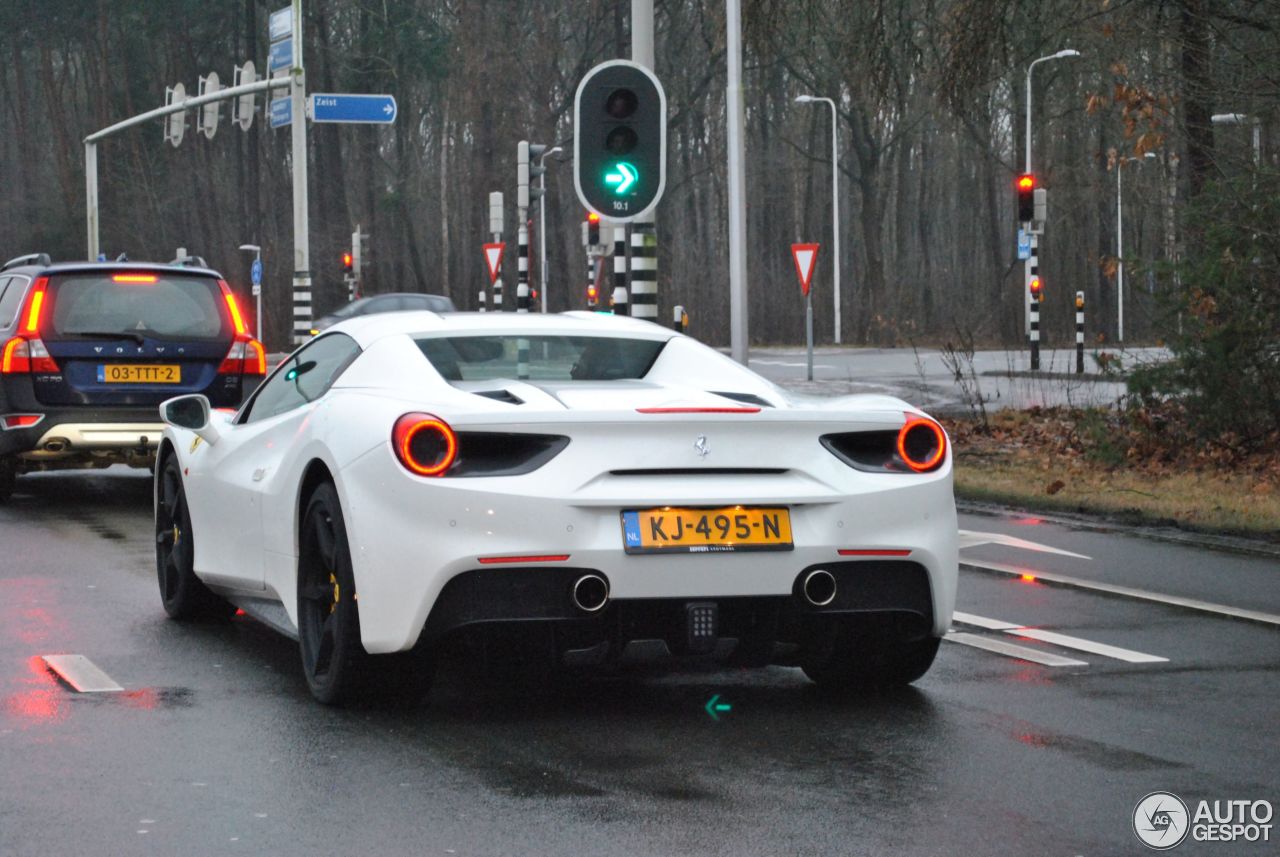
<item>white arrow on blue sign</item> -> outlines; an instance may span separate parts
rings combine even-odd
[[[293,41],[291,37],[272,44],[269,49],[268,68],[270,74],[290,68],[293,62]]]
[[[1018,234],[1018,258],[1024,260],[1030,258],[1030,235],[1020,228]]]
[[[263,266],[260,259],[255,258],[255,259],[251,266],[251,283],[255,286],[260,286],[262,282]]]
[[[316,122],[339,123],[364,123],[387,124],[393,123],[398,111],[395,96],[380,94],[340,94],[316,93],[309,96],[311,118]]]
[[[270,100],[270,124],[272,128],[277,128],[291,125],[292,115],[292,106],[291,97],[283,97]]]

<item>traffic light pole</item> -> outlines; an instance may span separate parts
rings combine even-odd
[[[657,249],[656,217],[651,213],[634,221],[631,237],[630,278],[630,312],[635,317],[658,322]],[[632,61],[653,72],[655,63],[654,34],[654,0],[631,0],[632,47]]]
[[[309,340],[313,321],[309,241],[307,123],[305,105],[305,73],[303,59],[303,13],[301,0],[292,0],[292,25],[293,67],[290,71],[291,83],[291,154],[293,177],[294,270],[292,295],[294,344],[299,345]]]
[[[1030,359],[1030,369],[1037,372],[1040,368],[1040,319],[1039,315],[1040,305],[1040,293],[1038,267],[1038,233],[1030,231],[1030,254],[1027,261],[1027,275],[1026,290],[1028,305]]]
[[[613,227],[614,235],[613,280],[612,300],[614,313],[618,315],[628,315],[629,298],[626,283],[627,274],[626,269],[626,238],[627,232],[625,224],[617,224]]]

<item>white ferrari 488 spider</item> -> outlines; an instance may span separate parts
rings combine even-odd
[[[649,322],[598,314],[420,314],[375,315],[337,324],[287,357],[237,413],[212,411],[203,396],[182,396],[160,406],[166,426],[156,470],[155,507],[158,576],[164,608],[173,618],[229,617],[236,607],[299,640],[305,676],[315,697],[329,704],[350,698],[380,674],[420,689],[439,647],[458,638],[522,635],[562,667],[697,656],[746,665],[793,664],[818,683],[845,688],[908,683],[925,674],[951,621],[957,577],[957,533],[948,438],[938,423],[898,399],[880,396],[813,398],[790,395],[709,347]]]

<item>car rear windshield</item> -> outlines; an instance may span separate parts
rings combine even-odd
[[[229,335],[221,289],[214,278],[205,276],[177,275],[160,272],[113,272],[64,273],[50,278],[46,299],[52,303],[52,312],[46,312],[42,336],[49,338],[106,337],[116,335],[182,340],[213,340]]]
[[[592,381],[642,378],[654,363],[665,342],[646,339],[583,336],[511,335],[435,336],[416,340],[424,355],[444,378],[451,381],[479,381],[501,378],[523,378],[533,380],[575,380]]]

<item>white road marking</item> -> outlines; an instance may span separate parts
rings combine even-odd
[[[952,616],[954,620],[963,624],[979,627],[991,630],[1009,630],[1023,627],[1016,624],[1001,621],[966,613],[959,611],[955,611]]]
[[[76,691],[81,693],[104,692],[117,692],[125,690],[86,657],[78,654],[64,654],[62,655],[45,655],[41,656],[46,665]]]
[[[996,544],[1044,553],[1048,553],[1088,560],[1093,558],[1087,556],[1031,541],[999,533],[995,533],[971,531],[960,529],[959,534],[959,545],[961,549],[987,544]]]
[[[943,638],[948,641],[1051,667],[1080,666],[1088,666],[1087,662],[1069,658],[1010,643],[1003,640],[972,634],[952,631]]]
[[[953,615],[954,620],[963,624],[999,631],[1024,638],[1037,640],[1061,647],[1091,653],[1132,663],[1151,663],[1168,662],[1167,658],[1152,655],[1043,629],[1026,626],[957,611]]]
[[[1050,572],[1045,572],[997,563],[962,560],[959,566],[970,570],[991,572],[1019,577],[1030,575],[1040,581],[1190,609],[1213,614],[1276,626],[1280,626],[1280,615],[1154,592],[1102,582],[1088,580]]]

